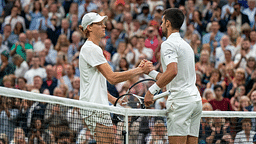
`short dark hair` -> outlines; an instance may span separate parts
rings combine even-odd
[[[233,6],[238,5],[241,7],[241,4],[236,2]]]
[[[214,91],[219,88],[221,88],[222,92],[223,91],[223,87],[220,85],[218,84],[214,86]]]
[[[180,9],[176,8],[170,8],[166,10],[165,10],[163,14],[165,17],[164,16],[165,21],[169,20],[173,29],[179,30],[182,25],[184,21],[184,15],[182,11]]]
[[[70,138],[70,132],[68,131],[64,131],[60,133],[59,137],[60,139],[63,138]]]
[[[251,119],[249,118],[245,118],[241,120],[241,123],[247,123],[247,122],[251,124],[252,125]]]

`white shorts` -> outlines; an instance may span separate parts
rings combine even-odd
[[[82,118],[83,118],[86,125],[90,131],[93,136],[94,136],[95,132],[95,130],[97,123],[100,124],[107,126],[113,126],[112,121],[110,114],[111,113],[97,111],[93,110],[86,110],[80,109],[80,111]]]
[[[202,110],[202,101],[200,100],[201,101],[185,102],[167,102],[167,128],[168,136],[186,136],[190,135],[191,136],[198,137],[199,135],[200,122],[201,118]]]

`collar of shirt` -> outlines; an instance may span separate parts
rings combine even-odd
[[[172,33],[168,38],[168,39],[173,38],[175,38],[180,37],[180,33],[178,32],[174,32],[176,33]]]

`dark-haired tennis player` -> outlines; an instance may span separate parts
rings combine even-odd
[[[152,62],[144,62],[137,68],[122,72],[113,72],[103,54],[103,50],[99,46],[100,41],[105,35],[105,26],[104,22],[107,18],[107,16],[100,16],[99,14],[91,12],[84,15],[79,29],[86,35],[87,39],[80,51],[79,59],[80,79],[80,100],[100,104],[109,105],[108,101],[113,104],[117,99],[111,95],[107,91],[106,78],[110,83],[115,84],[130,79],[135,76],[144,73],[149,73],[151,66]],[[113,143],[114,133],[112,126],[112,122],[109,113],[97,113],[83,111],[85,112],[81,114],[84,115],[85,122],[96,139],[97,143]]]
[[[166,10],[163,15],[162,22],[162,26],[161,24],[163,34],[166,36],[167,40],[162,43],[161,48],[161,62],[163,70],[163,74],[153,70],[148,75],[157,80],[157,82],[149,88],[149,90],[146,94],[144,101],[146,106],[148,106],[153,103],[153,94],[157,93],[162,87],[166,86],[167,90],[171,90],[171,94],[168,96],[167,105],[167,127],[169,143],[174,144],[194,144],[198,143],[198,139],[200,123],[201,116],[202,110],[202,104],[200,95],[198,90],[195,84],[196,80],[195,65],[194,58],[194,54],[193,50],[187,42],[182,39],[179,33],[180,28],[182,25],[184,20],[184,16],[181,10],[175,8],[171,8]]]

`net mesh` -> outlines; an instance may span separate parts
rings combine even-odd
[[[13,143],[38,144],[43,143],[47,144],[64,143],[89,144],[98,143],[108,143],[121,144],[125,143],[134,144],[168,144],[168,139],[166,123],[166,110],[138,109],[128,109],[102,105],[48,95],[41,94],[0,87],[0,140],[5,144]],[[249,142],[253,143],[253,138],[255,134],[256,126],[256,112],[235,112],[213,111],[203,111],[203,115],[201,121],[199,137],[199,143],[231,143],[244,143]],[[122,115],[126,118],[122,121],[115,118],[115,115]],[[135,121],[130,120],[135,116],[141,116]]]

